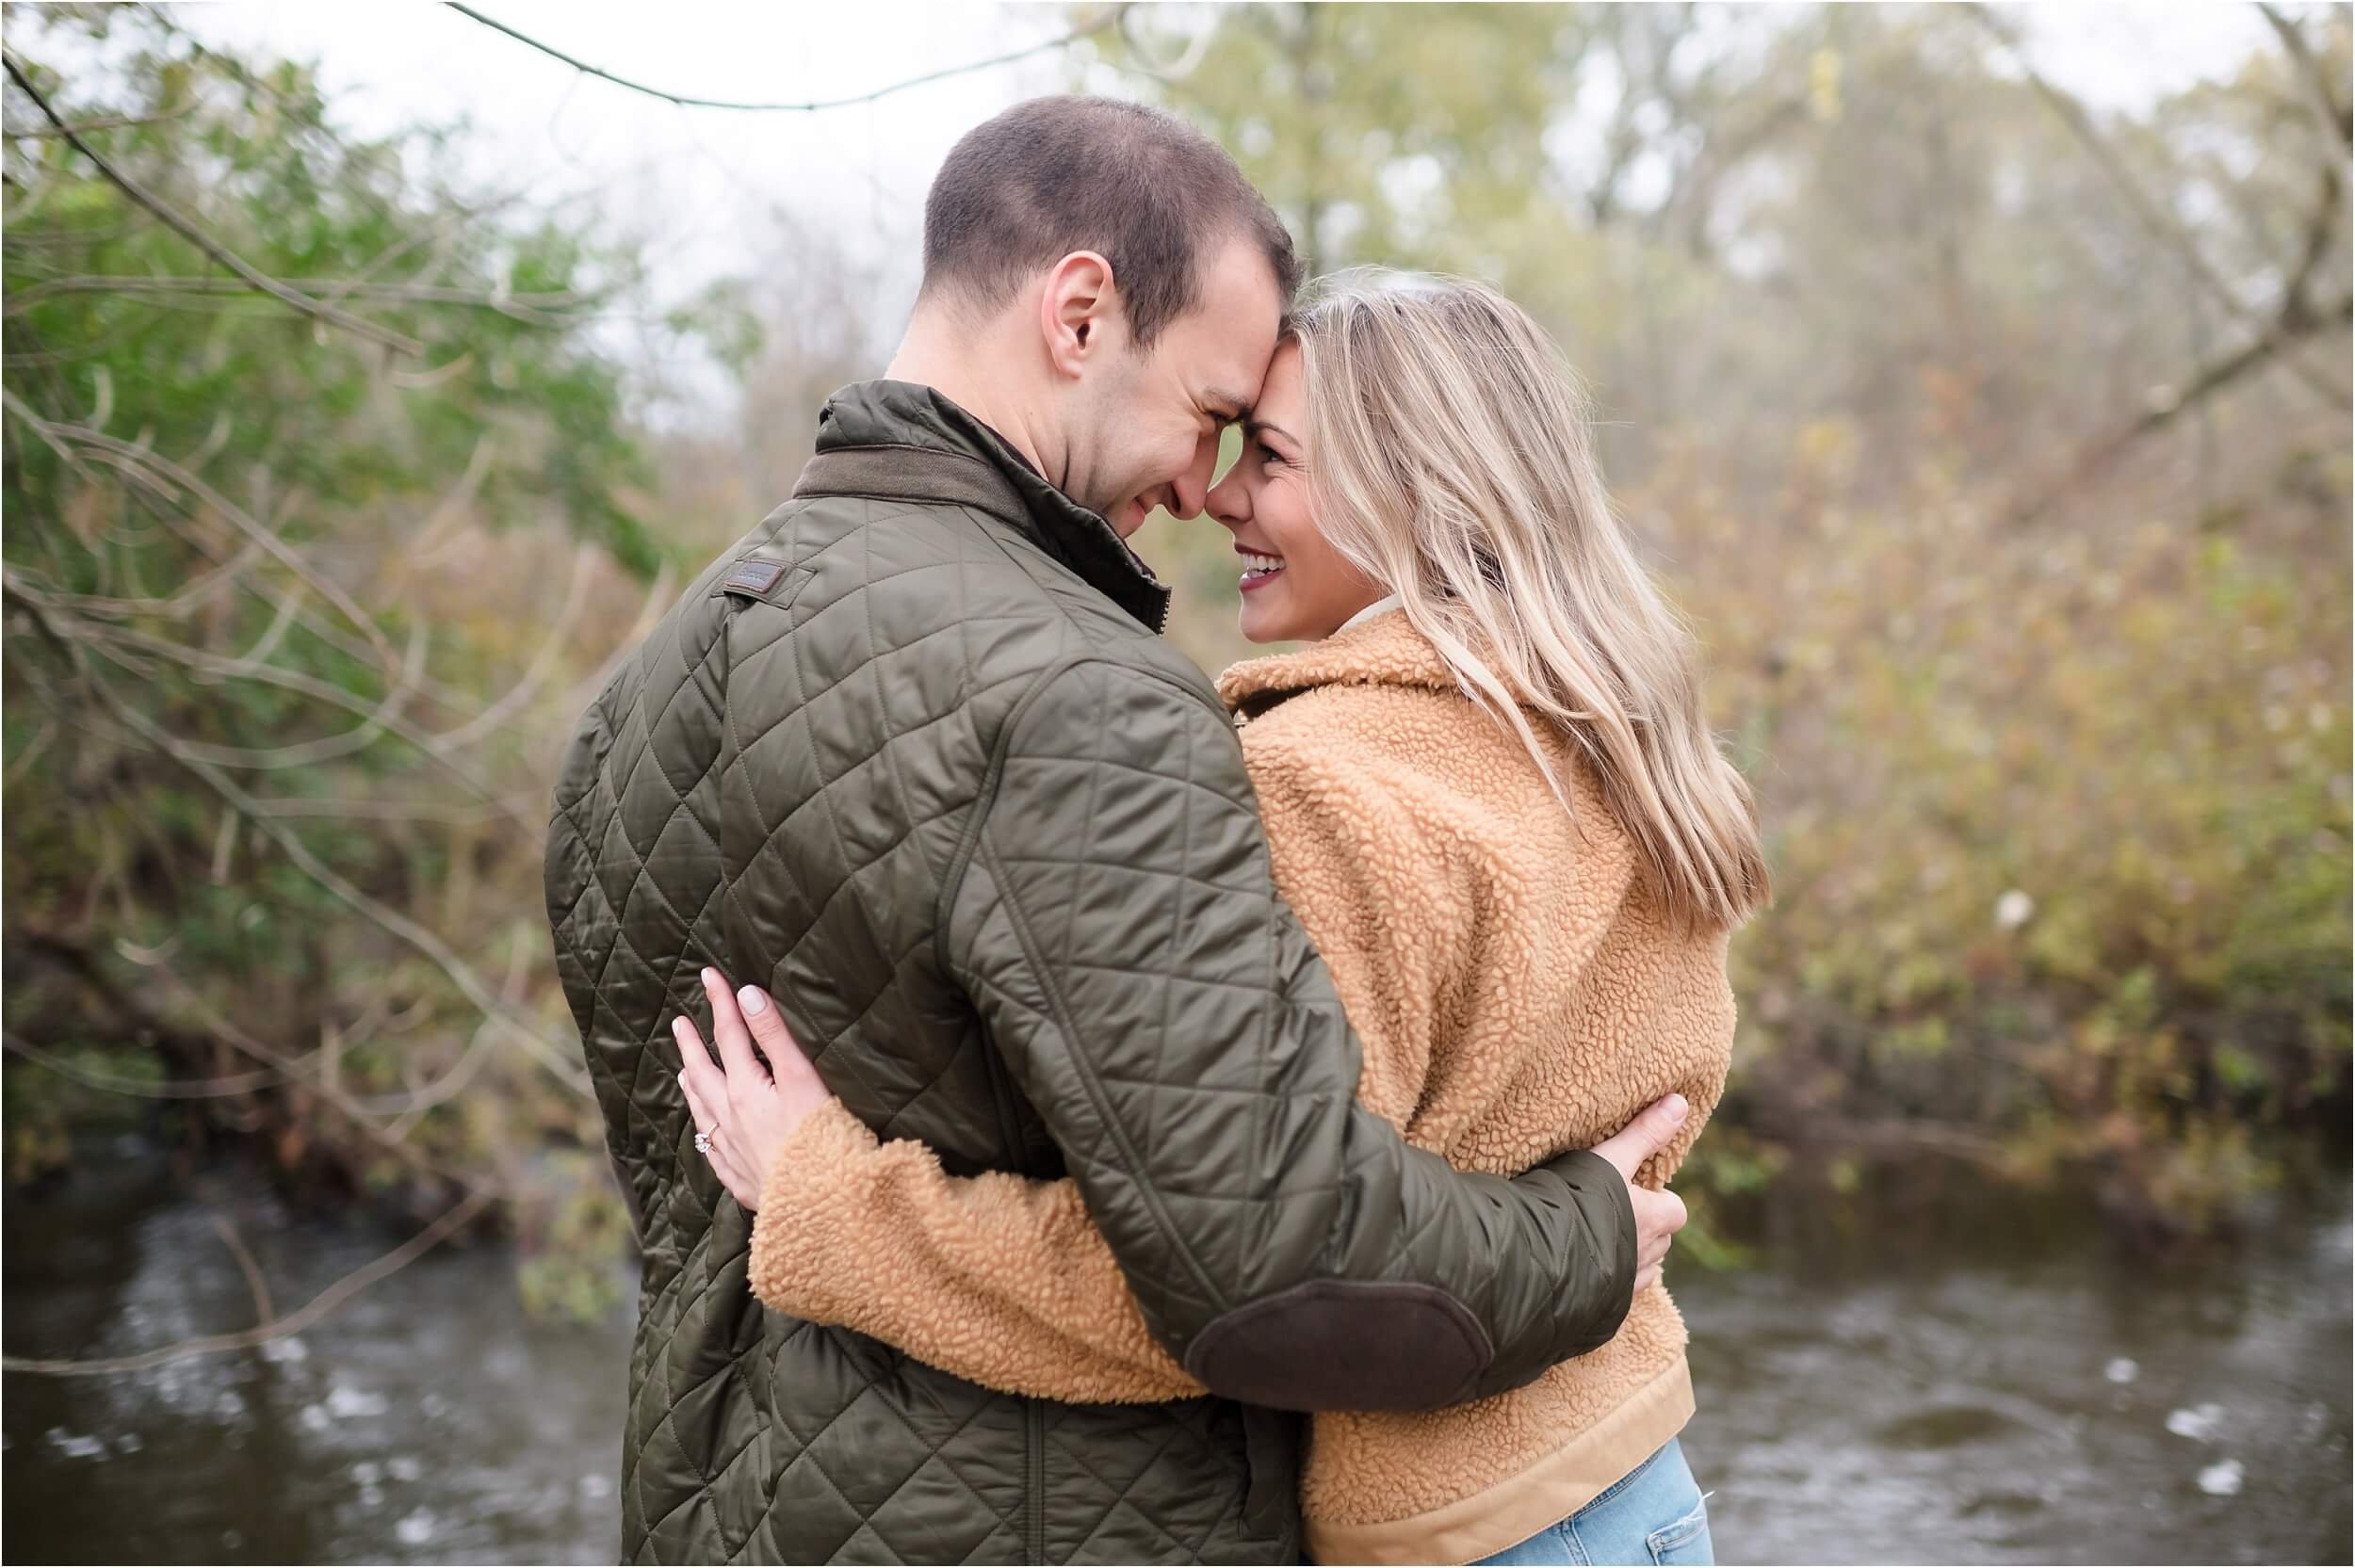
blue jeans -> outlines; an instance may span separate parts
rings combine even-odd
[[[1587,1564],[1711,1564],[1714,1561],[1704,1499],[1674,1438],[1635,1469],[1568,1517],[1498,1554],[1478,1560],[1482,1564],[1522,1565]]]

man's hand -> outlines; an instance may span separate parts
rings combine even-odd
[[[1612,1163],[1630,1187],[1630,1196],[1637,1226],[1637,1273],[1633,1286],[1636,1293],[1658,1283],[1673,1235],[1686,1223],[1686,1206],[1674,1193],[1636,1186],[1632,1179],[1640,1166],[1672,1139],[1686,1118],[1690,1107],[1682,1096],[1672,1093],[1645,1109],[1619,1132],[1591,1151]]]
[[[707,1144],[706,1155],[726,1188],[748,1214],[756,1211],[761,1191],[777,1153],[804,1118],[830,1096],[826,1087],[797,1044],[772,1000],[753,985],[734,994],[718,970],[706,966],[700,975],[712,1010],[721,1063],[715,1065],[691,1021],[682,1014],[672,1025],[684,1065],[680,1078],[698,1134]],[[768,1065],[754,1054],[756,1043]]]

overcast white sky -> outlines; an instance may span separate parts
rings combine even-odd
[[[1023,96],[1069,87],[1071,64],[1058,52],[920,87],[872,105],[802,115],[678,108],[587,76],[440,5],[405,0],[362,5],[278,0],[173,8],[197,35],[317,60],[347,122],[365,132],[466,117],[478,129],[467,144],[486,186],[588,196],[609,219],[651,236],[668,291],[765,261],[766,212],[777,208],[847,237],[860,253],[890,260],[869,305],[879,322],[896,325],[912,295],[923,193],[932,172],[960,132]],[[1063,7],[879,0],[862,4],[643,4],[480,0],[477,8],[585,61],[680,93],[768,101],[845,96],[1060,35],[1072,24]],[[2032,29],[2038,66],[2098,106],[2131,106],[2232,63],[2266,37],[2252,6],[2207,0],[2165,0],[2155,4],[2043,4],[2016,14]]]
[[[484,186],[502,191],[527,186],[552,195],[589,192],[608,219],[647,234],[674,282],[759,266],[772,209],[838,233],[862,256],[913,259],[929,177],[958,135],[1020,97],[1069,88],[1071,62],[1061,51],[931,84],[867,105],[806,114],[683,109],[593,78],[436,3],[349,5],[246,0],[176,9],[199,37],[252,44],[318,62],[340,116],[363,133],[465,117],[478,129],[466,145]],[[478,8],[586,62],[683,94],[771,102],[841,97],[1064,35],[1073,24],[1060,7],[881,1],[872,4],[663,5],[483,0]],[[913,292],[913,267],[897,267],[883,288],[900,315]]]

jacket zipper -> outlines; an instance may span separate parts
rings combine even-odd
[[[1014,1105],[1014,1092],[1010,1071],[994,1048],[985,1046],[985,1065],[1003,1142],[1004,1154],[1010,1168],[1030,1176],[1027,1147]]]
[[[1038,1399],[1025,1398],[1027,1456],[1030,1469],[1027,1501],[1028,1526],[1027,1562],[1043,1565],[1047,1560],[1044,1539],[1044,1411]]]
[[[1027,1470],[1025,1508],[1025,1562],[1035,1564],[1046,1563],[1044,1537],[1044,1411],[1037,1399],[1018,1395],[1024,1405]],[[995,1050],[986,1051],[985,1062],[1007,1158],[1014,1169],[1027,1172],[1028,1155],[1015,1106],[1011,1073]]]

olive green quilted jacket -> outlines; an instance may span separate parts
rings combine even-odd
[[[1159,635],[1168,593],[1102,520],[1062,496],[984,425],[926,387],[879,380],[836,395],[795,494],[696,581],[583,717],[556,789],[545,877],[556,949],[644,1258],[623,1456],[623,1554],[629,1562],[1283,1561],[1298,1557],[1296,1410],[1444,1404],[1514,1386],[1611,1338],[1628,1307],[1635,1249],[1625,1185],[1594,1155],[1572,1153],[1513,1182],[1459,1174],[1356,1106],[1359,1053],[1322,965],[1277,893],[1231,722],[1204,677]],[[701,1009],[698,966],[768,987],[832,1089],[879,1134],[925,1140],[952,1170],[1074,1175],[1156,1332],[1214,1396],[1153,1406],[1068,1406],[985,1391],[855,1334],[768,1312],[745,1285],[750,1222],[694,1150],[667,1020]]]

